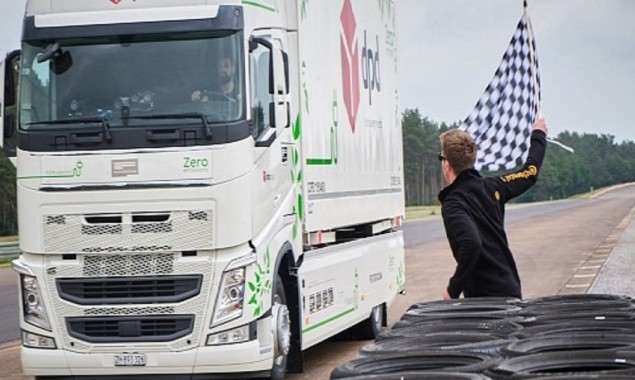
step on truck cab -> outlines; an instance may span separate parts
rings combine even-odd
[[[261,375],[281,380],[286,371],[302,371],[302,351],[344,330],[354,330],[360,338],[372,338],[386,321],[386,309],[405,284],[405,266],[401,224],[404,208],[402,145],[396,86],[395,14],[393,1],[339,0],[327,3],[302,0],[143,0],[94,0],[72,1],[27,0],[20,50],[9,54],[2,65],[1,142],[16,165],[21,256],[12,263],[19,275],[23,369],[28,376],[65,378],[111,375],[195,378],[208,375],[231,378]]]

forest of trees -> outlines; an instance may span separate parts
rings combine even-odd
[[[635,181],[635,142],[627,141],[617,144],[612,135],[581,134],[566,131],[550,137],[575,150],[573,154],[555,144],[549,143],[542,170],[537,183],[532,189],[515,200],[518,202],[540,201],[565,198],[599,188],[616,184]],[[404,174],[406,206],[437,204],[437,194],[444,185],[437,156],[440,149],[439,135],[448,129],[457,127],[458,123],[450,125],[443,123],[439,124],[421,115],[417,109],[406,109],[402,116],[404,155]],[[501,174],[483,172],[483,176]]]
[[[546,156],[538,183],[529,191],[517,199],[518,202],[536,201],[566,198],[573,195],[587,192],[593,189],[621,183],[635,181],[635,142],[627,141],[617,144],[612,135],[579,134],[572,132],[564,132],[552,137],[575,150],[573,154],[554,144],[548,144]],[[444,186],[437,155],[440,149],[439,134],[449,128],[458,127],[457,123],[450,125],[443,123],[439,124],[421,115],[417,109],[406,109],[402,116],[404,156],[404,174],[406,206],[427,205],[436,204],[438,192]],[[15,176],[15,169],[5,156],[0,153],[0,236],[17,234],[17,218]],[[489,176],[497,173],[482,173]]]
[[[16,192],[16,181],[15,177],[16,173],[15,168],[0,150],[0,236],[17,234],[17,215]]]

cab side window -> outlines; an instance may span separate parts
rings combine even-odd
[[[269,105],[273,99],[269,93],[270,51],[262,46],[259,46],[250,53],[251,91],[251,114],[253,125],[252,134],[256,140],[262,135],[266,128],[270,126]]]

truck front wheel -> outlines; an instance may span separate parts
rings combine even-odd
[[[280,380],[285,378],[286,370],[291,341],[291,325],[285,290],[280,274],[276,274],[274,281],[272,305],[272,326],[274,350],[273,359],[273,364],[271,372],[271,379]]]

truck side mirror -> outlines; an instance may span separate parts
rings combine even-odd
[[[0,62],[0,89],[3,89],[0,93],[0,145],[9,159],[16,156],[16,152],[15,147],[11,144],[9,140],[14,134],[16,126],[17,106],[16,98],[17,88],[17,80],[20,55],[20,49],[7,54],[5,61]]]

